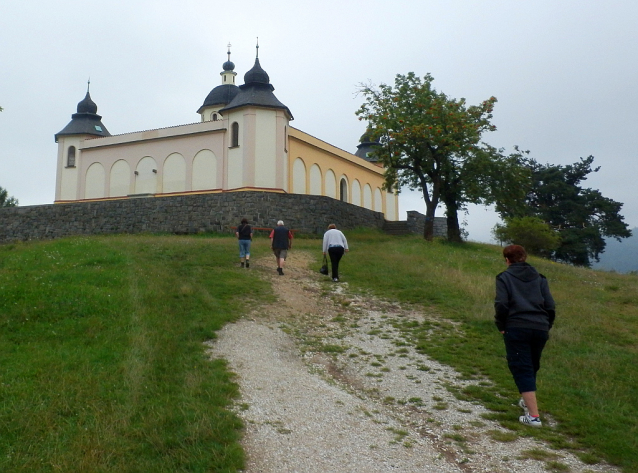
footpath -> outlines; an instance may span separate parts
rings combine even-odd
[[[565,471],[570,472],[619,472],[606,464],[586,465],[570,452],[554,450],[544,443],[508,430],[480,415],[489,412],[480,404],[457,399],[451,392],[471,384],[490,381],[465,381],[454,370],[418,353],[405,342],[392,322],[400,320],[423,320],[433,318],[431,314],[406,310],[398,304],[350,293],[347,283],[333,283],[326,277],[307,268],[313,258],[304,252],[290,252],[283,277],[276,274],[274,257],[251,260],[250,270],[271,281],[278,300],[270,305],[255,307],[251,315],[225,327],[215,341],[209,343],[210,357],[227,359],[242,392],[234,408],[245,424],[243,444],[247,457],[245,473],[410,472],[488,472],[492,473]],[[544,418],[544,423],[551,427],[551,419]]]

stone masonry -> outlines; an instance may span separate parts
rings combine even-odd
[[[0,209],[0,244],[18,240],[49,239],[75,235],[133,233],[163,233],[190,234],[204,232],[233,233],[232,227],[237,226],[245,216],[254,227],[275,227],[278,220],[284,220],[287,227],[302,233],[322,234],[330,223],[335,223],[343,230],[359,227],[382,228],[384,221],[383,214],[324,196],[319,196],[248,191],[207,194],[139,198],[4,208]]]

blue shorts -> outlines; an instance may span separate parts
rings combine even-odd
[[[239,244],[239,254],[240,258],[243,258],[247,256],[250,256],[250,252],[251,240],[238,240]]]

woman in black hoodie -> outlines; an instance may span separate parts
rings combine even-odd
[[[526,413],[518,419],[521,423],[536,427],[543,426],[539,416],[536,395],[536,374],[540,367],[540,358],[555,318],[555,304],[550,292],[546,278],[526,262],[527,254],[521,245],[511,245],[504,248],[503,253],[508,269],[496,276],[495,322],[499,330],[504,336],[508,365],[522,398],[518,404]]]

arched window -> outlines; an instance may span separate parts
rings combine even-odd
[[[76,149],[73,145],[68,148],[67,159],[67,167],[75,167],[76,163]]]
[[[218,115],[215,113],[213,113],[211,117],[212,122],[213,121],[217,121],[218,119]]]
[[[238,147],[239,145],[239,125],[237,122],[233,122],[231,126],[231,147]]]
[[[344,202],[348,202],[347,187],[347,182],[345,178],[342,178],[340,182],[340,200]]]

